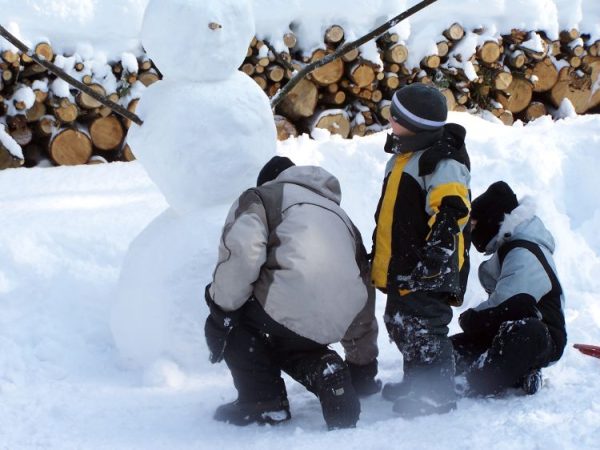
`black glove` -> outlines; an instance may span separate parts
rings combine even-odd
[[[205,322],[205,336],[208,348],[210,352],[209,361],[214,364],[223,360],[228,337],[232,330],[239,322],[241,314],[241,309],[234,311],[225,311],[212,300],[209,292],[210,284],[205,287],[205,301],[209,307],[210,313]]]
[[[377,359],[365,365],[360,365],[345,361],[348,367],[351,375],[352,383],[357,395],[362,396],[368,396],[376,393],[380,391],[382,386],[382,382],[374,377],[377,375],[378,367]]]
[[[447,277],[446,276],[452,269],[448,264],[453,251],[440,247],[427,245],[420,251],[421,261],[419,261],[409,276],[398,276],[398,287],[402,289],[422,291],[436,291],[442,287]]]

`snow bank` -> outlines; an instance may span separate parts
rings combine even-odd
[[[538,202],[538,212],[557,240],[556,261],[566,295],[566,311],[569,345],[561,362],[544,371],[545,387],[534,397],[509,396],[499,399],[461,400],[455,413],[406,421],[394,417],[389,404],[377,396],[364,400],[358,429],[327,433],[316,398],[287,378],[293,421],[283,426],[238,428],[214,422],[211,417],[217,405],[235,398],[235,391],[225,365],[209,365],[200,327],[207,312],[203,302],[203,283],[209,281],[215,261],[220,230],[233,195],[186,223],[179,221],[179,234],[160,236],[158,224],[172,221],[172,211],[163,212],[168,204],[138,163],[5,171],[0,178],[0,318],[0,440],[5,448],[168,449],[238,448],[242,442],[246,448],[342,449],[389,448],[391,429],[405,448],[433,448],[464,449],[597,448],[597,427],[600,420],[598,360],[581,355],[569,346],[576,342],[600,343],[600,239],[600,202],[596,195],[600,117],[591,115],[552,122],[546,117],[526,126],[507,127],[455,112],[450,118],[468,127],[467,144],[472,159],[473,195],[479,195],[491,182],[501,179],[510,182],[519,196],[530,195]],[[317,141],[304,136],[280,143],[278,153],[290,156],[297,164],[319,164],[339,177],[342,188],[342,204],[358,225],[368,246],[387,155],[382,151],[385,133],[347,141],[321,132]],[[146,370],[133,369],[125,363],[111,335],[110,320],[120,271],[149,285],[133,294],[139,304],[136,325],[121,331],[139,339],[138,330],[155,329],[157,336],[145,342],[149,357]],[[190,294],[181,290],[180,282],[191,270],[197,279],[193,303],[179,304],[185,313],[176,317],[163,316],[151,301],[156,280],[168,280],[173,303]],[[397,380],[402,372],[398,350],[389,343],[383,328],[380,334],[380,378],[385,382]],[[135,251],[152,259],[154,266],[145,273],[134,267],[121,271],[129,244],[150,221],[153,225],[131,244]],[[471,280],[463,309],[478,302],[484,294],[475,278],[481,255],[473,252]],[[192,258],[193,264],[167,275],[160,269],[178,258]],[[256,173],[239,175],[238,188],[254,185]],[[216,169],[206,172],[207,182],[220,183],[222,174]],[[164,336],[161,330],[174,324],[178,335]],[[383,317],[384,297],[377,298],[377,317]],[[154,358],[157,345],[164,355]],[[456,331],[456,318],[450,326]]]

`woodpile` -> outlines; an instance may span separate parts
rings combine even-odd
[[[5,125],[6,131],[22,149],[24,161],[12,158],[5,148],[0,148],[0,169],[22,165],[26,167],[60,165],[69,165],[130,160],[135,159],[125,141],[129,123],[87,94],[77,91],[33,61],[29,55],[7,50],[0,53],[0,126]],[[56,64],[73,77],[97,92],[133,112],[143,87],[160,80],[160,74],[147,57],[137,59],[132,55],[124,55],[125,61],[116,61],[102,66],[96,61],[86,61],[78,55],[57,55],[49,43],[44,42],[34,46],[34,51],[38,56]]]
[[[421,59],[416,68],[408,66],[410,50],[397,34],[387,33],[377,40],[379,58],[375,61],[355,50],[313,72],[290,92],[277,108],[276,122],[280,139],[321,128],[344,137],[363,136],[380,130],[387,126],[389,118],[389,102],[394,91],[403,85],[419,82],[436,85],[446,97],[449,109],[456,111],[490,111],[503,123],[510,125],[517,119],[528,122],[540,117],[559,107],[564,99],[568,99],[578,113],[584,113],[600,106],[600,41],[592,42],[589,36],[574,30],[563,31],[558,40],[551,40],[544,33],[516,30],[496,38],[486,37],[486,29],[466,30],[456,23],[440,33],[443,37],[436,45],[437,51]],[[338,25],[332,25],[324,34],[322,47],[307,55],[292,30],[281,39],[287,48],[277,50],[268,42],[253,40],[241,69],[253,77],[270,97],[276,94],[295,73],[305,65],[328,55],[345,42],[345,31]],[[466,47],[460,44],[467,37],[479,41],[474,54],[462,54]],[[277,80],[268,75],[271,71],[278,73]]]
[[[387,33],[376,40],[378,54],[363,54],[356,49],[315,70],[292,90],[276,108],[275,117],[279,140],[320,128],[347,138],[367,135],[386,128],[390,117],[390,100],[395,90],[407,84],[421,82],[437,86],[446,98],[450,111],[489,111],[508,126],[518,119],[527,122],[548,114],[567,98],[579,114],[600,109],[600,43],[576,30],[562,31],[558,40],[551,40],[542,32],[515,30],[506,35],[491,38],[484,29],[466,30],[457,22],[440,33],[440,39],[432,48],[432,53],[416,61],[410,58],[410,48],[395,33]],[[29,55],[6,50],[0,53],[0,123],[22,149],[24,162],[14,156],[0,143],[0,169],[17,166],[92,164],[135,159],[125,140],[131,123],[117,115],[93,98],[70,87],[33,61]],[[161,78],[160,72],[149,59],[130,56],[100,68],[77,55],[57,55],[49,43],[43,41],[33,48],[37,55],[60,66],[72,76],[134,113],[143,86],[148,86]],[[327,56],[345,43],[347,33],[340,25],[333,25],[324,32],[322,47],[307,53],[292,30],[282,36],[276,48],[269,42],[253,39],[241,68],[272,98],[302,67]],[[479,42],[474,52],[472,45],[461,45],[466,39]]]

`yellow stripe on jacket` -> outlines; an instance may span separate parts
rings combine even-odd
[[[374,285],[379,288],[387,289],[388,271],[392,253],[392,237],[394,214],[394,210],[401,178],[405,167],[414,153],[405,153],[397,156],[394,166],[390,172],[377,222],[377,230],[375,240],[376,253],[373,261],[371,277]]]

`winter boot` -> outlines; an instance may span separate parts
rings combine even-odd
[[[214,420],[228,423],[239,426],[245,426],[253,423],[274,425],[285,421],[290,420],[291,416],[287,399],[277,399],[265,401],[251,402],[243,402],[239,400],[219,406],[214,415]]]
[[[409,419],[421,416],[436,414],[444,414],[456,409],[456,401],[451,400],[440,402],[436,401],[429,397],[425,396],[418,397],[413,395],[408,395],[410,396],[398,398],[394,403],[392,410],[404,418]]]
[[[393,402],[401,397],[405,397],[409,395],[410,391],[410,383],[404,380],[401,382],[395,382],[385,383],[382,390],[382,396],[385,400]]]
[[[539,391],[543,385],[542,374],[540,369],[535,369],[526,374],[523,378],[519,384],[521,388],[525,393],[527,395],[533,395]]]
[[[360,412],[360,402],[352,384],[350,373],[347,367],[339,355],[330,353],[322,357],[315,375],[315,392],[321,403],[323,415],[329,430],[344,428],[354,428],[359,418]]]

